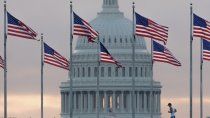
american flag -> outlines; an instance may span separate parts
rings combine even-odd
[[[69,64],[68,60],[57,52],[52,48],[45,43],[44,44],[44,62],[54,66],[59,67],[64,69],[69,70]]]
[[[100,41],[100,61],[103,62],[108,63],[112,63],[117,65],[117,67],[122,67],[122,66],[119,62],[115,60],[105,47]]]
[[[8,35],[19,37],[29,39],[35,39],[37,35],[38,34],[29,27],[19,20],[17,19],[8,12],[7,11],[8,26]]]
[[[210,40],[210,22],[205,20],[206,19],[204,19],[200,17],[195,14],[193,14],[193,17],[194,21],[193,19],[194,25],[193,30],[194,28],[193,35],[196,37],[198,37],[203,39]]]
[[[153,21],[149,19],[144,17],[137,13],[135,13],[136,19],[136,30],[135,34],[139,36],[150,38],[152,38],[152,39],[164,42],[165,45],[167,43],[168,35],[168,27],[160,25]]]
[[[4,68],[4,61],[2,57],[0,55],[0,67],[3,68]]]
[[[155,41],[153,41],[153,59],[154,61],[163,62],[171,64],[175,66],[181,66],[181,64],[173,55],[166,47],[160,44]]]
[[[95,40],[98,36],[99,35],[97,31],[92,28],[90,24],[78,16],[77,14],[73,13],[74,15],[74,33],[72,34],[80,36],[85,36],[87,37],[89,42],[95,42]]]
[[[203,60],[205,60],[210,61],[210,42],[206,40],[203,39]]]

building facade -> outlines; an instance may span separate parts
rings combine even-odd
[[[141,37],[136,37],[135,44],[135,68],[133,73],[132,70],[132,42],[133,38],[132,21],[125,18],[123,13],[119,11],[118,0],[103,0],[103,9],[91,23],[91,25],[100,33],[99,39],[107,48],[113,56],[116,59],[124,66],[121,68],[116,68],[116,65],[113,64],[101,63],[99,68],[100,76],[99,88],[100,92],[100,118],[108,118],[112,117],[117,118],[131,118],[132,110],[131,112],[132,92],[132,74],[136,75],[135,76],[135,95],[134,99],[135,113],[136,118],[150,118],[151,111],[153,114],[153,118],[161,118],[161,112],[160,108],[161,102],[161,86],[160,82],[154,81],[152,77],[151,60],[151,56],[146,47],[145,40]],[[96,84],[97,76],[97,61],[98,55],[97,48],[97,44],[89,43],[86,37],[80,37],[77,40],[76,47],[73,53],[73,114],[74,118],[96,118],[96,94],[97,82]],[[62,82],[60,86],[61,98],[61,118],[69,118],[69,81],[67,80],[66,82]],[[153,89],[151,86],[153,83]]]

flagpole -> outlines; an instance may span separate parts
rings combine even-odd
[[[72,18],[73,12],[72,5],[72,1],[70,1],[70,54],[69,61],[70,59],[69,66],[69,77],[70,81],[69,86],[70,84],[69,89],[70,87],[69,96],[69,104],[70,102],[69,107],[69,114],[70,118],[73,118],[73,95],[72,97],[73,93],[73,78],[72,74],[73,74],[72,70],[73,66],[72,57],[73,47],[72,42],[73,44],[73,39],[72,26],[73,28],[72,21],[73,21]]]
[[[7,28],[6,23],[7,25],[6,21],[7,23],[7,17],[6,19],[7,15],[6,0],[4,0],[4,118],[7,118]]]
[[[193,16],[193,11],[192,2],[190,5],[190,118],[194,117],[192,115],[193,110],[192,112],[193,108],[193,102],[192,104],[193,100],[193,86],[192,88],[193,84],[192,71],[193,66],[192,68],[193,65],[192,64],[193,59],[192,61],[192,50],[193,36],[193,32],[192,25],[193,21],[192,14]]]
[[[152,63],[151,68],[151,72],[152,70],[151,75],[151,90],[150,97],[151,95],[150,102],[150,106],[151,110],[150,108],[151,112],[151,118],[153,118],[153,109],[154,105],[153,102],[154,104],[153,98],[154,100],[153,95],[153,87],[154,89],[153,80],[153,41],[151,38],[151,65]]]
[[[133,9],[133,34],[132,49],[132,68],[133,66],[132,71],[132,118],[135,118],[135,112],[134,99],[135,95],[134,97],[135,94],[134,91],[135,93],[135,77],[134,73],[135,69],[135,39],[136,41],[135,36],[135,21],[134,23],[135,17],[135,2],[133,2],[133,7],[132,5]]]
[[[201,37],[200,43],[201,47],[200,52],[201,50],[200,55],[200,118],[203,118],[203,40]]]
[[[43,118],[43,112],[44,114],[43,109],[43,68],[44,64],[43,59],[43,43],[44,45],[43,38],[43,32],[41,35],[41,118]]]
[[[97,76],[97,99],[96,97],[97,103],[97,111],[96,115],[97,113],[97,118],[99,118],[99,109],[100,111],[99,107],[100,109],[99,104],[99,96],[100,98],[99,93],[99,85],[100,73],[100,69],[99,71],[100,67],[99,69],[100,65],[100,50],[99,52],[100,48],[100,39],[98,35],[98,42],[97,47],[98,45],[97,49],[98,57],[97,63],[98,61],[97,65],[98,69]]]

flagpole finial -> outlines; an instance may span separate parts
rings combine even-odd
[[[133,2],[133,9],[135,9],[135,2]]]
[[[4,0],[4,5],[6,8],[6,2],[7,4],[6,0]]]

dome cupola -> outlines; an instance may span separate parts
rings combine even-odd
[[[119,10],[118,0],[103,0],[103,6],[102,7],[103,9],[101,13],[104,14],[112,14],[121,13]]]

